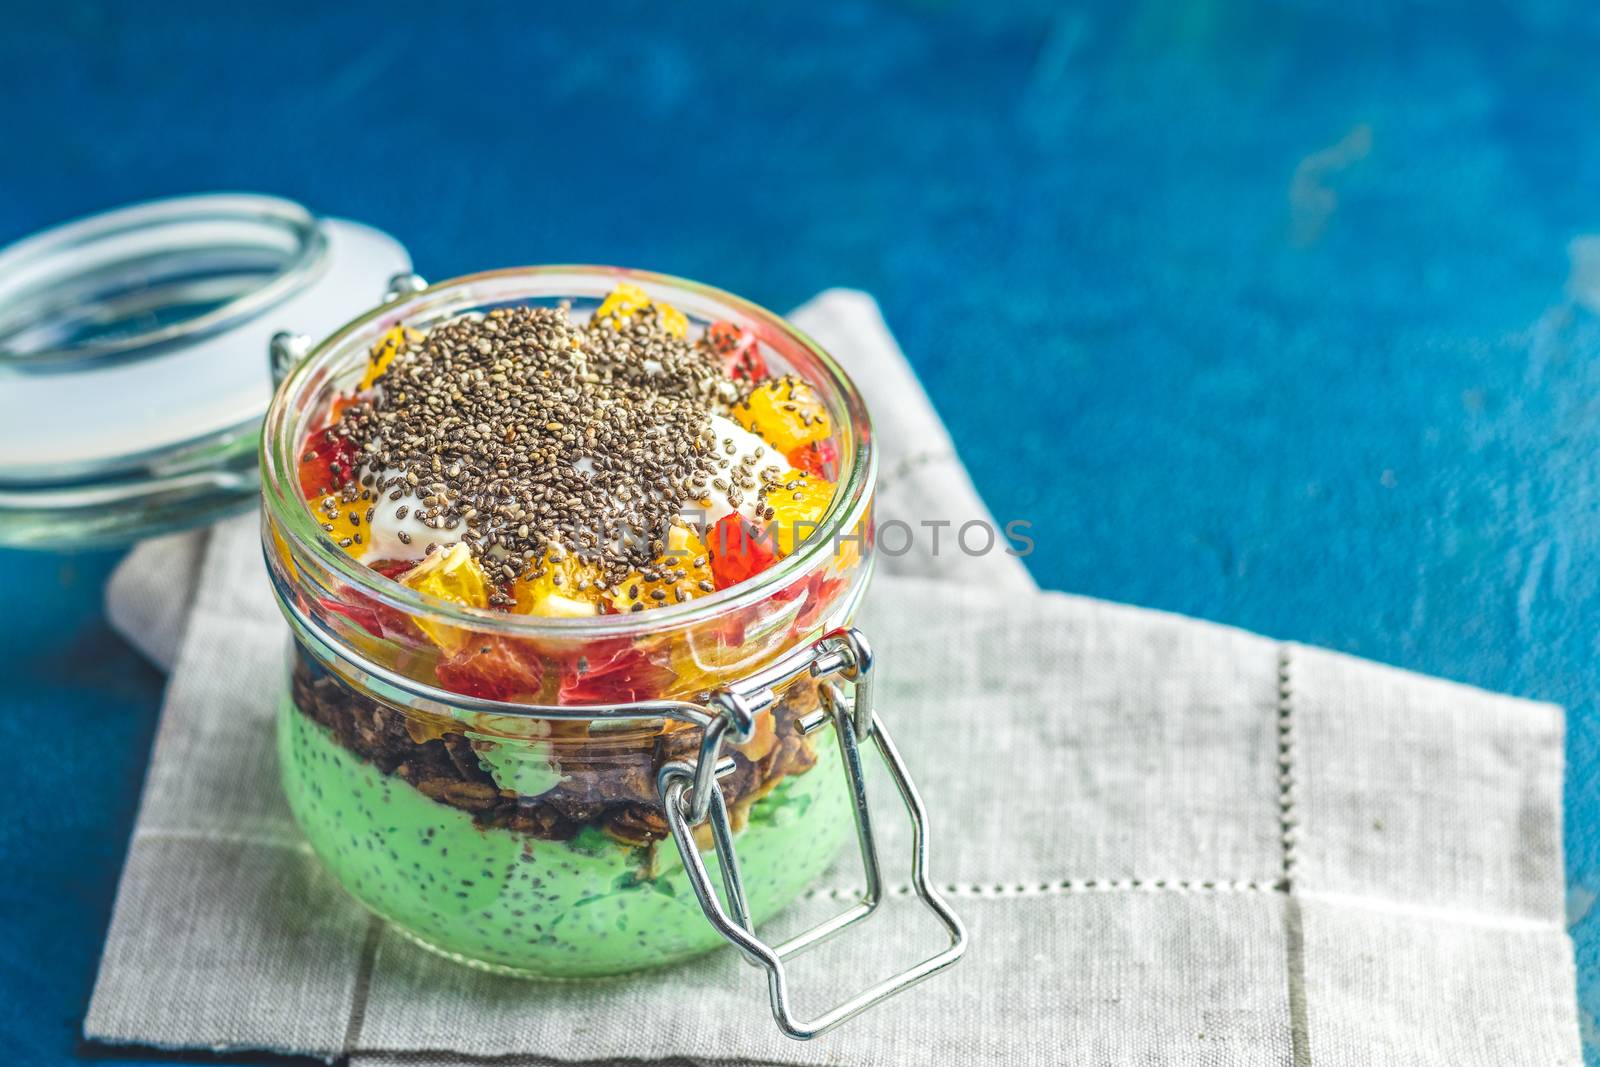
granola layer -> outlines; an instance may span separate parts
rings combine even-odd
[[[573,736],[550,735],[525,739],[471,734],[451,719],[404,712],[362,694],[297,648],[292,676],[294,706],[330,731],[338,744],[435,800],[468,813],[481,828],[504,828],[546,840],[568,840],[592,826],[627,844],[645,844],[668,837],[668,828],[657,797],[656,776],[661,766],[674,761],[693,762],[698,753],[699,731],[689,728],[613,737],[590,737],[585,723],[550,724],[555,730],[570,727]],[[817,763],[814,751],[797,722],[819,706],[815,688],[797,683],[771,709],[770,734],[764,727],[749,744],[724,747],[736,766],[719,781],[737,829],[751,805],[786,776],[804,773]],[[493,772],[499,748],[515,748],[519,754],[535,744],[549,763],[551,785],[533,796],[505,786]]]

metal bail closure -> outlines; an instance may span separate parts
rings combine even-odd
[[[711,924],[752,963],[767,970],[772,1015],[785,1034],[800,1041],[816,1037],[949,966],[962,956],[968,940],[964,926],[929,880],[926,810],[901,757],[872,704],[870,647],[857,629],[835,631],[786,655],[769,667],[714,694],[709,703],[721,714],[707,726],[695,767],[678,761],[662,767],[657,780],[665,815],[698,900]],[[820,681],[824,707],[800,722],[807,735],[829,725],[838,732],[843,768],[848,781],[865,876],[865,890],[860,900],[844,912],[776,946],[766,944],[753,930],[724,797],[717,783],[721,740],[731,728],[739,740],[750,736],[756,716],[774,701],[776,689],[806,674]],[[948,933],[949,945],[931,957],[868,988],[812,1020],[798,1020],[791,1007],[785,961],[829,939],[874,913],[882,899],[882,878],[872,830],[860,754],[861,744],[872,741],[895,783],[913,825],[911,881],[916,895],[935,915]],[[691,828],[707,818],[721,870],[727,907],[718,897],[694,840]],[[854,683],[850,699],[829,679],[836,676]]]

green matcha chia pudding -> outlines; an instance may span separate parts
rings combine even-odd
[[[595,977],[669,964],[735,940],[694,872],[704,863],[719,886],[714,839],[735,850],[752,929],[798,897],[855,835],[857,814],[838,730],[867,739],[851,710],[871,653],[849,627],[872,570],[871,511],[876,462],[867,416],[851,383],[816,345],[770,312],[698,284],[606,267],[492,271],[405,293],[325,339],[287,373],[268,413],[262,446],[263,542],[269,575],[294,638],[277,731],[281,776],[291,810],[319,859],[355,898],[415,941],[465,964],[531,977]]]
[[[316,672],[302,657],[297,695],[319,709],[308,715],[286,696],[279,718],[278,743],[282,776],[290,807],[316,853],[352,895],[422,945],[463,962],[521,975],[577,977],[621,973],[674,962],[721,945],[691,890],[672,839],[627,840],[603,820],[580,827],[556,825],[563,837],[542,837],[471,810],[429,796],[400,773],[353,751],[315,717],[332,703],[311,693],[338,690],[346,706],[360,698],[336,679]],[[817,766],[784,777],[744,809],[735,838],[752,916],[758,924],[779,911],[828,865],[853,827],[832,730],[818,733],[812,746]],[[545,755],[550,743],[449,733],[427,744],[472,752],[480,771],[513,794],[502,806],[530,809],[540,802],[515,790],[560,785]],[[450,777],[456,793],[467,795],[466,778]],[[373,704],[365,714],[400,716]]]

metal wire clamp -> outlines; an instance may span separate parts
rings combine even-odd
[[[752,963],[767,970],[772,1014],[783,1033],[802,1041],[821,1035],[872,1006],[952,965],[965,952],[966,929],[928,878],[927,812],[897,749],[872,707],[871,648],[857,629],[832,632],[787,654],[768,668],[714,693],[707,703],[721,714],[707,725],[695,766],[680,762],[666,764],[657,775],[665,815],[697,898],[711,924]],[[865,889],[859,901],[845,911],[774,947],[754,933],[725,802],[717,781],[722,740],[731,730],[737,741],[751,737],[756,717],[776,700],[776,691],[805,674],[819,680],[824,707],[800,722],[807,734],[831,725],[837,731],[865,875]],[[941,922],[950,940],[945,948],[912,967],[875,984],[811,1020],[798,1019],[791,1006],[785,962],[870,916],[882,900],[882,877],[870,819],[859,748],[868,740],[876,747],[908,811],[913,829],[911,882],[916,895]],[[707,818],[721,871],[726,905],[719,898],[695,842],[692,828]],[[853,683],[853,695],[847,699],[834,677]]]

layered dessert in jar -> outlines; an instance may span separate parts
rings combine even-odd
[[[616,283],[616,271],[550,269],[477,276],[427,291],[346,327],[285,381],[267,425],[264,542],[274,583],[296,634],[279,723],[279,755],[289,805],[318,856],[356,898],[425,945],[462,961],[518,974],[564,976],[617,973],[679,960],[722,943],[690,890],[661,805],[657,776],[668,763],[694,764],[703,729],[677,713],[850,619],[869,572],[870,445],[858,399],[828,359],[780,319],[710,290]],[[769,917],[817,877],[853,829],[834,731],[818,729],[819,689],[805,678],[784,688],[726,755],[718,781],[734,830],[753,919]]]

